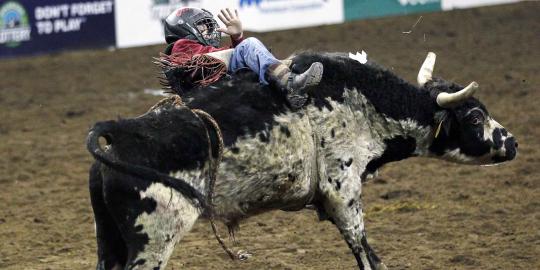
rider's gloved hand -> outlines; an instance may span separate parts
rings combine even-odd
[[[233,14],[228,7],[226,10],[222,9],[220,14],[218,14],[218,18],[225,24],[226,28],[221,28],[217,29],[217,31],[225,33],[229,35],[234,39],[238,39],[242,37],[243,33],[242,24],[239,18],[237,9]]]

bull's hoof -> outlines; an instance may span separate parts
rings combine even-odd
[[[237,257],[240,261],[244,261],[248,259],[253,256],[251,252],[250,254],[248,251],[243,250],[239,250],[237,253]]]
[[[376,270],[388,270],[388,269],[385,264],[381,262],[382,263],[377,264],[375,267]]]

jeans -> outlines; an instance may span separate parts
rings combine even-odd
[[[232,55],[229,68],[230,72],[233,73],[241,69],[248,68],[255,72],[259,75],[259,82],[267,86],[269,84],[265,76],[269,67],[274,64],[280,63],[258,39],[251,37],[244,40],[239,44],[235,48]]]

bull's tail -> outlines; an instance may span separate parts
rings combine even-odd
[[[100,122],[96,124],[91,128],[87,137],[87,149],[93,156],[97,160],[117,171],[142,179],[146,179],[161,183],[182,193],[188,198],[192,199],[197,204],[206,209],[206,203],[205,196],[184,180],[170,176],[166,174],[145,166],[130,164],[118,159],[104,151],[99,143],[99,138],[104,137],[109,145],[113,145],[114,135],[113,129],[114,127],[114,121],[108,121],[106,122]]]

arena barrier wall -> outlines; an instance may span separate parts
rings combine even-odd
[[[114,7],[114,0],[75,1],[57,0],[35,0],[9,1],[0,1],[0,58],[27,55],[46,53],[69,49],[108,47],[115,46]]]
[[[163,30],[161,22],[172,11],[181,6],[189,6],[207,9],[216,15],[220,9],[228,7],[239,11],[245,30],[260,32],[306,27],[320,25],[341,23],[348,20],[352,20],[385,16],[398,15],[445,10],[511,2],[515,2],[519,0],[218,0],[139,0],[134,3],[130,0],[116,0],[116,17],[117,47],[121,48],[128,47],[163,43]]]
[[[515,2],[520,0],[95,0],[91,1],[77,0],[0,0],[0,58],[47,53],[68,49],[114,47],[120,48],[158,44],[164,43],[162,21],[169,13],[181,6],[190,6],[204,8],[215,14],[222,8],[227,7],[238,10],[245,29],[250,31],[259,32],[341,23],[348,20],[454,9]]]

